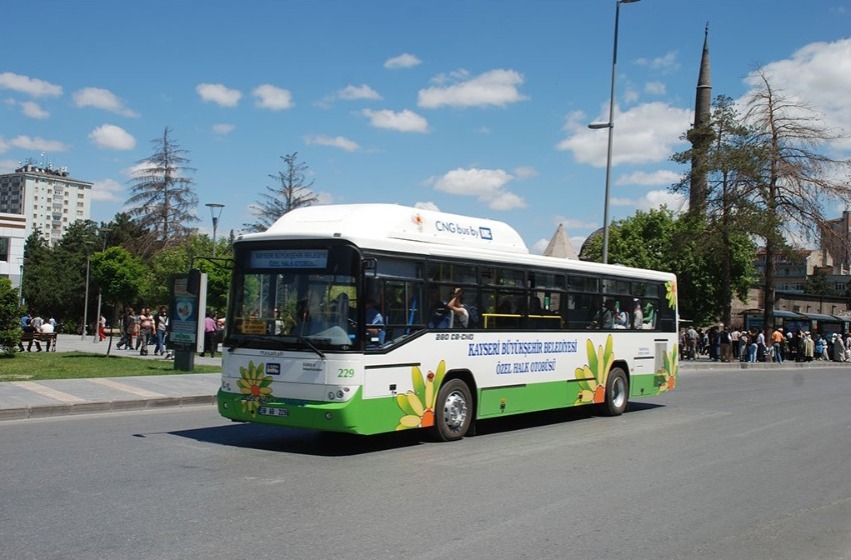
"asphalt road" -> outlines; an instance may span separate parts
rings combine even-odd
[[[453,444],[432,443],[406,433],[370,438],[342,437],[226,422],[210,407],[164,409],[2,422],[0,429],[3,471],[0,480],[0,559],[194,559],[275,558],[406,559],[463,558],[496,560],[513,558],[558,559],[851,559],[851,367],[844,368],[691,371],[682,376],[677,390],[663,397],[633,401],[631,411],[619,418],[593,417],[581,409],[483,424],[479,435]]]

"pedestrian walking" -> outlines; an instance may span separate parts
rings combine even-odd
[[[155,355],[165,355],[165,346],[168,324],[168,319],[167,308],[164,306],[160,306],[158,314],[156,315],[154,319],[156,334],[156,338]]]

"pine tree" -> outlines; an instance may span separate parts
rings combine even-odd
[[[247,230],[256,232],[265,231],[279,218],[293,209],[305,206],[309,206],[318,200],[318,196],[310,190],[314,184],[314,180],[306,181],[306,174],[308,167],[305,163],[297,163],[297,153],[280,156],[286,165],[286,171],[279,171],[277,175],[269,175],[270,178],[278,182],[278,187],[266,187],[268,193],[264,193],[258,202],[250,206],[250,211],[256,217],[256,222],[243,224]]]
[[[149,157],[138,162],[139,167],[131,181],[131,196],[127,203],[130,215],[147,231],[150,238],[148,245],[164,246],[176,239],[180,239],[195,230],[189,226],[199,221],[195,214],[198,198],[194,190],[194,181],[187,175],[195,170],[188,165],[187,151],[180,148],[179,144],[171,138],[171,129],[166,127],[161,138],[153,139],[154,153]]]

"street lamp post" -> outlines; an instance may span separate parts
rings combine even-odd
[[[81,340],[84,340],[86,336],[87,319],[88,319],[87,313],[88,309],[89,285],[90,263],[90,248],[91,242],[86,242],[86,279],[84,303],[84,311],[82,329]]]
[[[216,235],[218,223],[224,204],[216,203],[207,203],[206,206],[210,208],[211,215],[213,228],[213,238],[212,236],[213,246],[212,255],[215,259],[216,255]]]
[[[608,262],[609,220],[610,185],[612,161],[613,138],[616,72],[618,39],[619,15],[620,4],[625,3],[634,3],[641,0],[616,0],[616,10],[614,32],[614,40],[611,85],[610,94],[609,119],[607,123],[593,123],[588,126],[592,129],[597,129],[608,128],[608,143],[605,185],[604,216],[602,260],[604,264]]]
[[[97,317],[96,319],[98,327],[95,330],[93,338],[93,342],[97,342],[99,338],[99,334],[100,318],[102,315],[102,288],[99,288],[98,298],[97,303]],[[107,236],[112,230],[112,228],[104,227],[100,229],[103,239],[102,252],[105,251],[105,248],[107,240]]]

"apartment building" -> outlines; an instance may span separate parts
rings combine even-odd
[[[25,219],[24,238],[28,237],[37,227],[50,245],[56,244],[66,232],[69,225],[78,220],[87,220],[90,216],[92,183],[70,177],[66,168],[40,167],[34,164],[27,164],[10,173],[0,175],[0,213],[22,215]]]

